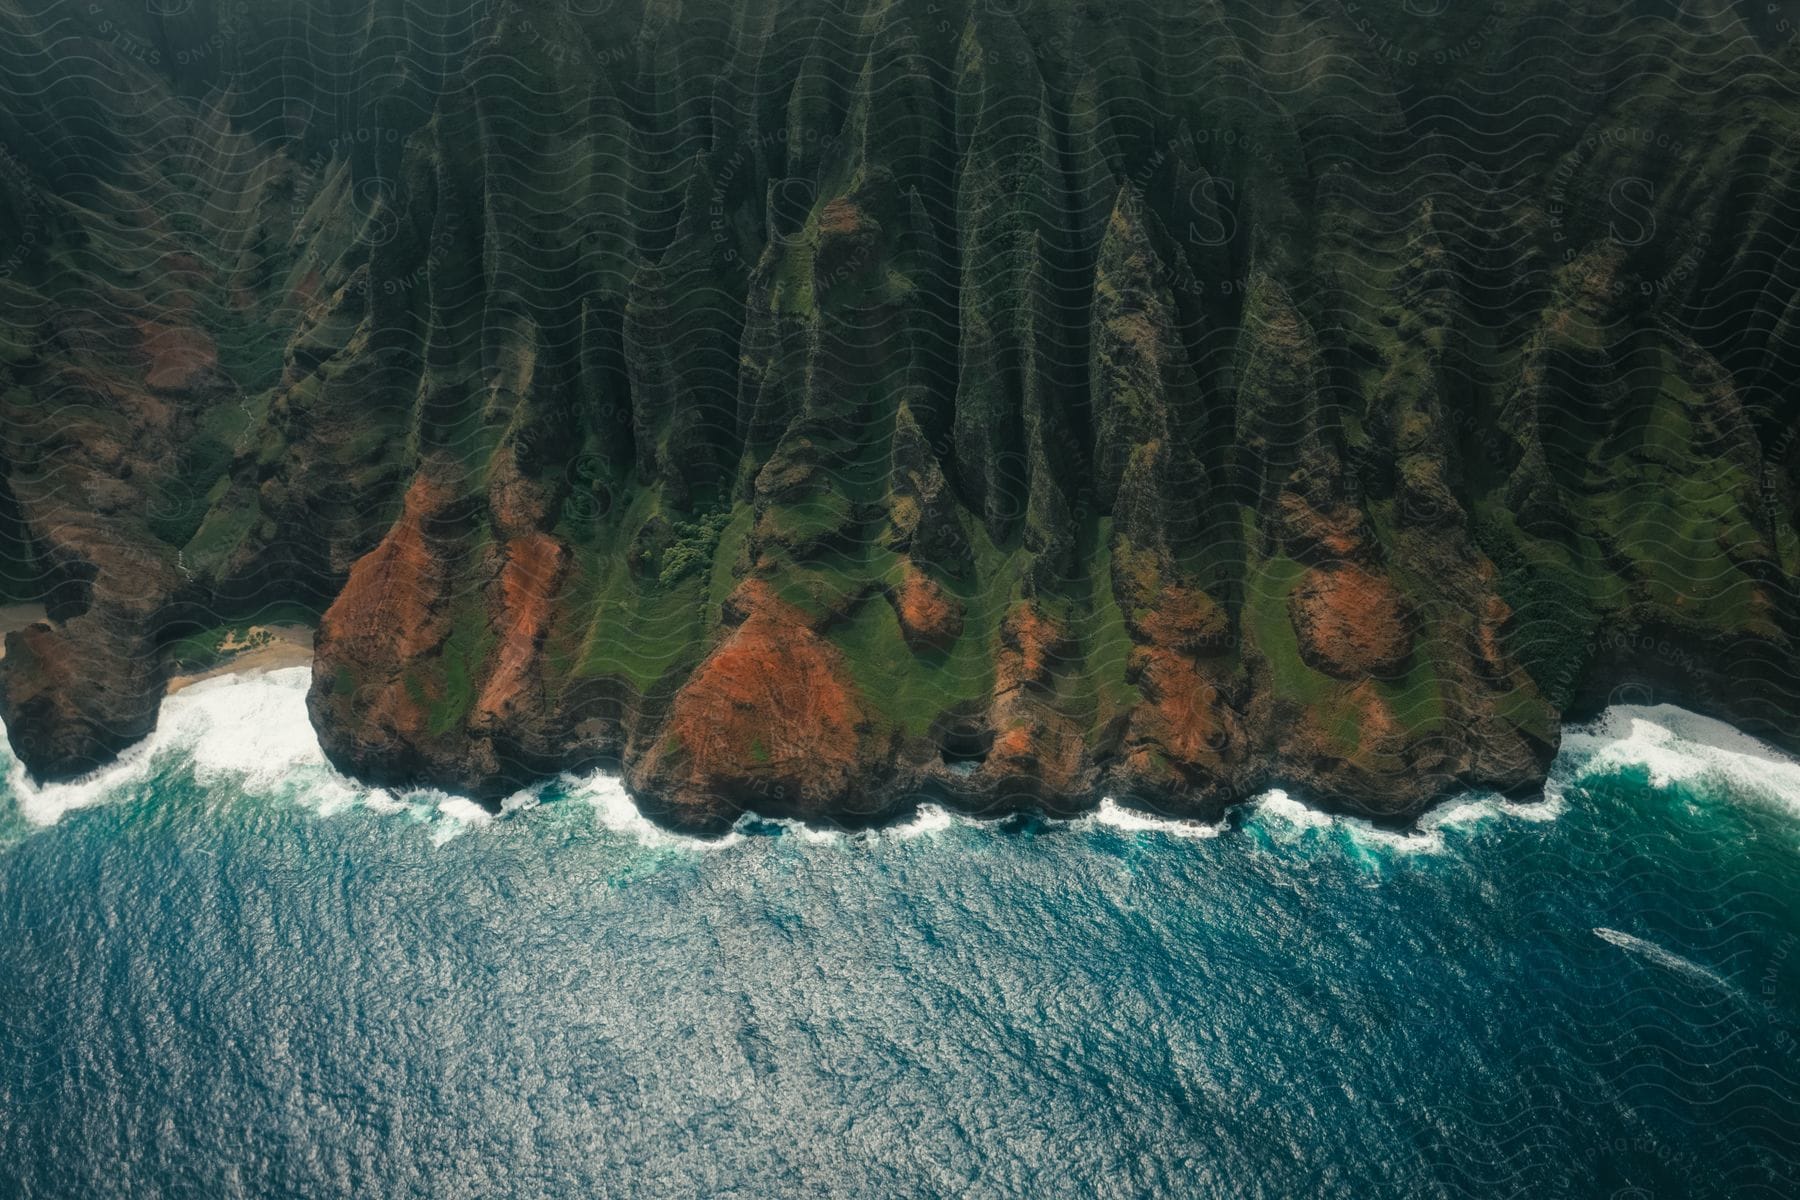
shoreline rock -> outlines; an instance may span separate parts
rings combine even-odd
[[[635,763],[589,753],[554,768],[519,774],[503,787],[466,791],[448,780],[397,771],[356,776],[371,784],[437,786],[498,810],[503,797],[533,782],[612,761],[644,814],[671,831],[700,836],[722,836],[743,816],[799,819],[810,824],[851,829],[876,828],[911,818],[921,805],[934,804],[963,815],[990,820],[1035,813],[1066,819],[1092,812],[1107,801],[1160,818],[1215,823],[1231,809],[1279,787],[1321,811],[1355,817],[1389,828],[1408,829],[1443,802],[1471,791],[1493,790],[1513,801],[1540,796],[1560,733],[1527,768],[1503,779],[1471,776],[1438,787],[1408,786],[1403,805],[1384,793],[1380,804],[1362,803],[1354,792],[1335,790],[1325,777],[1267,762],[1250,764],[1231,788],[1201,792],[1180,784],[1161,791],[1141,785],[1112,786],[1133,777],[1124,759],[1102,764],[1099,781],[1087,789],[1047,794],[1026,788],[971,786],[974,775],[889,763],[878,776],[860,777],[850,765],[835,772],[837,803],[819,801],[820,792],[805,781],[767,784],[734,770],[735,784],[714,790],[688,780],[667,785],[668,763],[655,759]],[[1665,703],[1724,721],[1789,753],[1800,755],[1800,733],[1757,716],[1755,709],[1720,702],[1718,692],[1654,682],[1641,673],[1624,673],[1608,684],[1596,679],[1582,688],[1580,703],[1564,715],[1566,724],[1586,723],[1614,704],[1652,706]],[[240,653],[213,668],[168,679],[167,695],[207,679],[303,666],[313,661],[308,627],[285,624],[272,644]],[[759,618],[778,627],[787,619],[777,613]],[[762,644],[764,633],[753,631],[752,641]],[[774,769],[765,778],[786,778]],[[723,657],[728,665],[740,651]]]

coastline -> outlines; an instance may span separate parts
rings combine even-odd
[[[1290,808],[1319,823],[1343,819],[1369,826],[1369,836],[1402,844],[1432,840],[1437,825],[1454,821],[1455,800],[1475,794],[1527,807],[1555,800],[1561,790],[1552,783],[1552,769],[1531,788],[1496,790],[1476,782],[1444,788],[1404,814],[1368,812],[1317,793],[1303,781],[1273,771],[1242,795],[1216,800],[1214,805],[1158,804],[1154,795],[1098,790],[1057,804],[1017,797],[960,794],[927,779],[912,787],[889,787],[893,803],[879,803],[855,814],[795,811],[784,805],[745,804],[726,820],[700,820],[631,785],[616,762],[608,776],[630,800],[634,818],[666,834],[710,841],[729,838],[742,820],[794,822],[812,829],[878,830],[958,817],[984,821],[1036,813],[1052,820],[1090,819],[1105,824],[1168,826],[1188,836],[1217,836],[1230,809],[1246,807],[1284,814]],[[164,696],[174,696],[202,682],[313,666],[316,629],[305,623],[279,622],[238,628],[215,643],[220,660],[205,668],[171,675],[163,684]],[[1740,737],[1774,751],[1777,762],[1795,749],[1714,711],[1703,695],[1696,704],[1609,704],[1562,722],[1562,729],[1582,742],[1611,716],[1672,709],[1692,718],[1729,727]],[[506,796],[482,796],[422,779],[415,783],[478,806],[490,814],[503,810],[510,799],[559,774],[551,770],[524,782]],[[39,605],[0,606],[0,637],[43,617]],[[1795,777],[1783,799],[1800,806],[1800,777]],[[385,784],[350,771],[356,783],[377,789]],[[308,716],[309,738],[318,737]]]
[[[1175,811],[1144,803],[1144,797],[1097,794],[1065,807],[969,805],[956,795],[921,793],[869,820],[852,820],[747,807],[727,824],[696,828],[629,786],[616,766],[555,776],[568,795],[595,805],[608,826],[650,843],[717,850],[739,842],[745,826],[787,825],[806,838],[892,834],[903,838],[965,822],[980,824],[1023,818],[1076,827],[1100,826],[1210,841],[1246,820],[1282,830],[1333,829],[1368,847],[1406,853],[1441,851],[1445,829],[1502,814],[1530,821],[1552,820],[1564,810],[1563,795],[1572,778],[1596,763],[1610,769],[1638,765],[1648,769],[1654,786],[1726,779],[1741,791],[1800,814],[1800,764],[1778,747],[1714,717],[1667,704],[1610,706],[1593,724],[1570,724],[1565,744],[1536,796],[1507,795],[1477,786],[1444,791],[1408,822],[1381,821],[1276,781],[1211,813]],[[307,661],[304,626],[293,626],[211,668],[169,681],[171,693],[193,689],[172,721],[109,766],[77,780],[31,787],[18,797],[30,822],[49,825],[69,811],[97,803],[131,779],[173,738],[187,747],[204,769],[239,774],[259,788],[294,779],[296,772],[320,768],[311,788],[326,810],[352,802],[378,811],[435,809],[433,840],[446,840],[515,808],[533,806],[547,776],[496,802],[420,783],[408,788],[345,776],[326,761],[304,703],[309,680],[293,677]],[[223,685],[197,689],[203,679]]]
[[[254,673],[312,664],[314,629],[298,623],[249,627],[245,632],[245,642],[251,642],[266,634],[268,639],[265,643],[234,651],[229,640],[223,648],[231,657],[203,670],[170,676],[165,687],[165,695],[174,695],[195,684],[225,675]]]

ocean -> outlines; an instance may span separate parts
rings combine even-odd
[[[0,793],[0,1197],[1528,1196],[1800,1196],[1800,765],[1715,722],[1670,708],[1618,708],[1570,735],[1541,802],[1456,797],[1407,833],[1325,815],[1280,792],[1261,796],[1216,826],[1160,821],[1111,807],[1079,820],[976,822],[927,807],[904,825],[855,835],[750,819],[716,842],[678,837],[648,824],[609,776],[567,777],[511,799],[498,815],[448,795],[373,791],[331,771],[306,725],[304,668],[208,681],[169,699],[154,739],[116,767],[80,784],[34,788],[6,753]]]

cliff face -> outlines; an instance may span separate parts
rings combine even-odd
[[[18,102],[0,109],[0,590],[49,602],[50,622],[10,637],[0,668],[0,717],[35,775],[89,770],[153,726],[168,642],[279,599],[321,611],[310,711],[332,759],[367,778],[435,783],[489,796],[575,764],[619,760],[646,807],[685,827],[719,827],[744,809],[870,821],[928,792],[979,811],[1082,808],[1104,793],[1201,816],[1276,782],[1346,810],[1402,819],[1452,788],[1533,789],[1564,717],[1616,695],[1684,701],[1778,738],[1795,731],[1800,562],[1800,46],[1753,5],[1477,4],[1423,18],[1398,0],[1340,6],[887,0],[335,5],[27,6],[0,1],[0,83]]]

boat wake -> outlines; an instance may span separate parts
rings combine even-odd
[[[1682,974],[1692,980],[1736,995],[1740,994],[1736,987],[1712,971],[1682,956],[1644,939],[1607,927],[1595,927],[1592,931],[1595,936],[1657,966]]]

